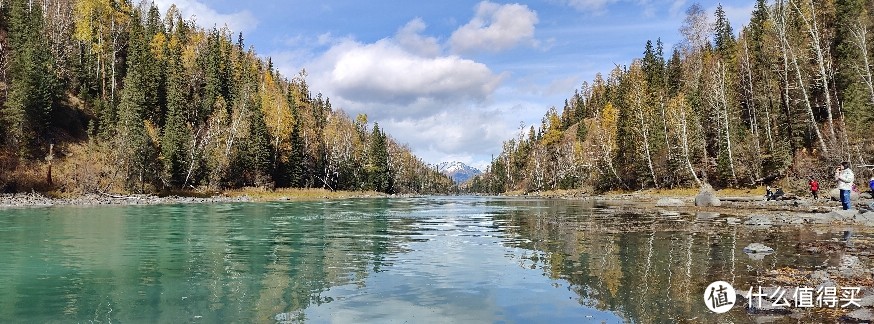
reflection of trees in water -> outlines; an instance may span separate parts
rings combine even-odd
[[[350,284],[363,285],[367,274],[389,265],[386,255],[404,252],[404,236],[393,234],[407,231],[408,223],[376,212],[378,201],[364,201],[343,208],[312,203],[278,206],[258,204],[186,206],[156,206],[141,208],[82,209],[72,211],[58,222],[46,225],[39,239],[51,238],[37,250],[19,249],[40,259],[35,262],[26,258],[12,258],[14,273],[5,273],[14,287],[0,288],[0,312],[0,319],[31,318],[38,322],[72,319],[77,320],[155,322],[185,322],[195,319],[210,322],[244,319],[253,322],[274,322],[291,314],[300,315],[305,307],[332,301],[323,293],[332,287]],[[21,243],[32,239],[23,234],[7,238]],[[45,275],[34,274],[32,264],[39,264]],[[33,290],[49,296],[33,296]]]
[[[778,268],[777,258],[768,258],[765,263],[756,263],[743,256],[738,258],[738,240],[763,239],[778,242],[780,236],[795,239],[802,234],[794,232],[766,233],[738,232],[738,228],[721,222],[698,222],[685,218],[673,222],[660,215],[627,213],[620,210],[600,209],[586,203],[557,201],[537,202],[542,205],[507,213],[497,217],[508,224],[504,230],[515,234],[515,239],[508,241],[509,245],[535,251],[525,258],[552,278],[567,280],[583,305],[613,311],[631,322],[674,322],[692,319],[703,320],[749,320],[741,308],[717,317],[706,309],[702,299],[704,287],[717,279],[741,283],[744,289],[755,283],[754,275],[762,270]],[[785,264],[797,261],[797,257],[788,252],[779,263]]]

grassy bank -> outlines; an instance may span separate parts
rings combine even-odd
[[[322,189],[305,189],[285,188],[273,190],[269,190],[261,188],[244,188],[231,190],[218,193],[230,197],[248,197],[253,201],[314,201],[328,199],[369,198],[367,197],[385,197],[385,194],[373,191],[333,191]]]

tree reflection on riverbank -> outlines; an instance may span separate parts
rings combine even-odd
[[[800,253],[795,244],[841,238],[842,229],[821,232],[803,225],[781,228],[731,225],[713,213],[682,214],[663,210],[643,210],[586,201],[460,197],[429,197],[421,198],[361,199],[314,202],[210,204],[85,208],[44,208],[4,210],[0,222],[0,322],[286,322],[401,322],[415,319],[437,322],[614,322],[751,321],[740,306],[723,315],[712,314],[703,304],[703,289],[711,282],[723,279],[742,291],[760,283],[764,272],[790,265],[807,270],[835,263],[839,255]],[[741,250],[754,241],[773,247],[777,252],[754,260]]]
[[[835,257],[802,253],[795,247],[798,243],[833,239],[842,235],[840,230],[820,232],[801,226],[783,228],[728,225],[724,218],[711,213],[679,214],[656,210],[646,211],[585,201],[526,200],[511,202],[524,208],[494,217],[503,224],[506,231],[514,234],[505,244],[533,251],[519,266],[540,269],[551,278],[567,280],[583,305],[615,312],[630,322],[725,321],[747,322],[752,319],[741,306],[735,307],[729,313],[717,315],[708,310],[703,301],[704,288],[713,281],[725,280],[744,292],[751,287],[766,284],[765,272],[789,266],[805,269],[815,269],[836,262]],[[777,250],[773,255],[751,258],[741,250],[751,242],[763,242]]]

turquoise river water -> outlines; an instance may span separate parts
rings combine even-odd
[[[439,323],[728,322],[749,322],[752,318],[739,306],[724,314],[714,314],[704,305],[703,294],[708,283],[721,279],[745,287],[755,284],[761,272],[790,265],[813,269],[834,261],[825,257],[800,253],[793,248],[799,241],[836,239],[841,232],[817,232],[803,227],[751,229],[726,224],[722,217],[706,213],[673,215],[654,212],[628,212],[619,207],[591,201],[547,200],[480,197],[428,197],[420,198],[358,199],[312,202],[242,203],[106,207],[0,208],[0,323],[404,323]],[[740,250],[750,242],[764,242],[778,251],[760,260],[750,258]]]

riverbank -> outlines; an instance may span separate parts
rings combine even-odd
[[[138,194],[128,195],[101,193],[72,196],[66,195],[58,195],[54,196],[35,192],[29,193],[0,194],[0,208],[35,207],[66,206],[134,205],[179,204],[204,203],[259,202],[278,201],[312,201],[337,199],[386,197],[386,194],[370,191],[332,191],[321,189],[279,189],[273,191],[255,188],[247,188],[218,192],[172,192],[161,195],[147,194]]]
[[[818,232],[844,232],[844,239],[820,240],[800,239],[793,249],[776,251],[768,247],[770,236],[764,235],[756,245],[766,251],[757,251],[746,248],[741,251],[754,260],[764,260],[767,255],[773,257],[779,254],[801,256],[815,256],[829,261],[814,269],[791,265],[776,269],[760,271],[757,278],[764,294],[761,301],[747,299],[747,291],[737,291],[737,306],[743,306],[754,322],[782,322],[814,317],[824,322],[867,323],[874,321],[874,271],[870,266],[874,260],[874,239],[870,234],[874,228],[874,212],[869,207],[872,202],[870,196],[864,194],[858,199],[853,200],[854,209],[843,211],[839,202],[829,198],[827,193],[819,199],[790,195],[778,200],[765,200],[763,193],[765,188],[717,190],[712,193],[720,202],[715,206],[695,207],[697,189],[651,190],[633,192],[611,192],[595,195],[579,191],[555,191],[523,194],[517,193],[511,196],[550,199],[593,200],[624,213],[656,213],[666,219],[665,226],[682,215],[694,215],[694,222],[711,222],[749,232],[770,233],[795,230],[800,227]],[[852,288],[860,288],[854,294],[854,307],[825,307],[815,305],[817,296],[821,296],[823,289],[834,289],[839,299]],[[805,302],[794,296],[796,288],[813,288],[814,307],[808,308],[794,306]],[[842,300],[839,306],[848,302]]]

